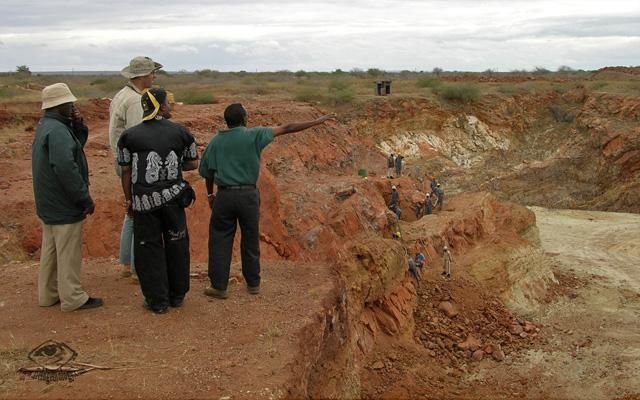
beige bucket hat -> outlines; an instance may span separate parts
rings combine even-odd
[[[132,79],[137,77],[149,75],[149,74],[162,68],[162,64],[153,61],[151,58],[143,56],[139,56],[134,58],[130,61],[129,65],[121,70],[121,75],[128,79]]]
[[[66,103],[72,102],[76,102],[77,98],[72,94],[68,86],[64,83],[56,83],[45,87],[42,91],[42,110],[47,109]]]

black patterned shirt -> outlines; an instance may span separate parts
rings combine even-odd
[[[193,136],[186,127],[172,122],[161,117],[157,117],[149,121],[145,121],[124,131],[118,142],[118,152],[117,156],[119,165],[131,167],[132,196],[132,206],[134,211],[143,212],[150,212],[170,202],[180,195],[187,185],[182,176],[182,166],[185,161],[198,159],[196,146]]]

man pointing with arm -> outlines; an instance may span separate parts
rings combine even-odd
[[[248,113],[240,103],[230,105],[225,109],[224,117],[229,129],[219,130],[209,143],[202,156],[199,172],[206,180],[207,195],[212,212],[209,228],[209,253],[208,270],[211,286],[205,289],[205,295],[223,299],[227,297],[226,292],[230,269],[236,227],[239,222],[241,233],[241,249],[242,271],[249,293],[258,295],[260,284],[259,213],[259,193],[256,187],[259,172],[261,151],[277,136],[301,131],[323,123],[328,120],[335,119],[335,114],[326,115],[311,121],[289,123],[281,126],[247,128]],[[214,193],[214,182],[218,193]]]

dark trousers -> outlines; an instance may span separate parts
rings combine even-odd
[[[260,204],[259,193],[257,189],[246,189],[240,190],[220,189],[214,202],[209,228],[209,248],[208,273],[213,288],[220,290],[226,290],[229,278],[235,234],[239,222],[241,233],[241,255],[243,276],[248,286],[254,287],[260,285],[260,258],[259,235],[259,210]]]
[[[158,310],[171,304],[179,303],[189,290],[190,270],[189,237],[187,228],[185,211],[173,201],[160,208],[148,213],[134,212],[134,234],[136,261],[136,269],[143,294],[150,308]]]
[[[433,214],[432,213],[432,204],[430,201],[426,203],[425,208],[425,215]]]

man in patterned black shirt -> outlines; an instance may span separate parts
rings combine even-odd
[[[184,180],[181,172],[198,168],[198,158],[194,139],[188,129],[181,125],[169,121],[171,110],[165,89],[153,88],[142,94],[143,122],[124,131],[118,143],[118,162],[122,169],[122,186],[134,224],[136,267],[145,301],[145,307],[156,313],[165,313],[169,306],[175,307],[180,306],[189,288],[190,259],[189,254],[189,239],[184,208],[194,199],[192,189]]]

